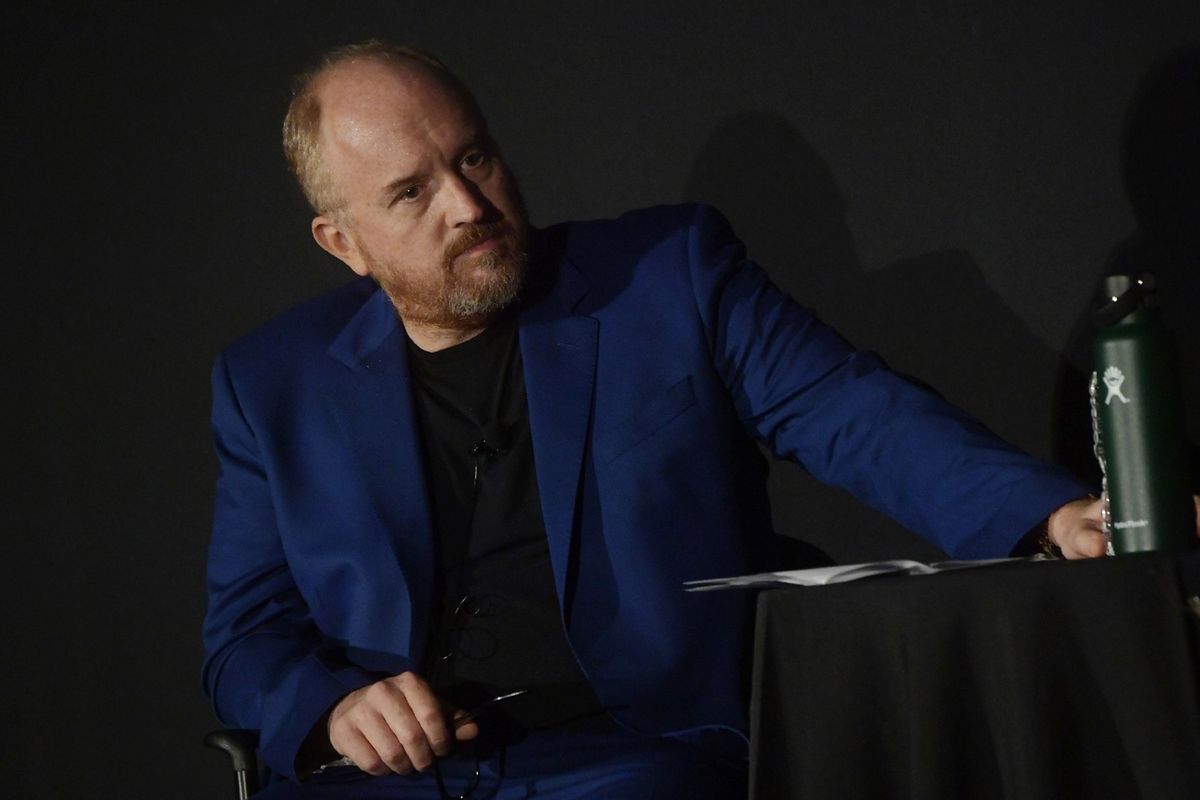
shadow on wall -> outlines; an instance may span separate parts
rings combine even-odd
[[[743,113],[725,119],[711,136],[692,169],[684,196],[716,204],[729,218],[755,260],[767,268],[778,285],[816,312],[857,346],[879,352],[894,369],[918,377],[1009,440],[1039,455],[1049,455],[1054,378],[1061,369],[1061,357],[1040,340],[985,282],[980,270],[967,251],[947,250],[918,256],[867,272],[859,262],[846,220],[846,204],[827,164],[796,129],[781,116],[770,113]],[[858,504],[844,493],[821,485],[800,470],[775,467],[770,486],[777,531],[811,541],[842,562],[890,557],[939,558],[942,554],[889,519]]]
[[[1180,373],[1187,418],[1185,424],[1192,451],[1193,490],[1200,491],[1200,255],[1200,46],[1189,46],[1171,52],[1156,63],[1143,78],[1127,112],[1120,156],[1126,193],[1137,219],[1136,231],[1113,247],[1108,260],[1096,274],[1096,283],[1105,275],[1150,272],[1156,276],[1161,316],[1177,337],[1180,353]],[[1068,346],[1069,359],[1059,377],[1056,404],[1056,457],[1097,482],[1100,474],[1087,444],[1091,437],[1086,384],[1091,371],[1091,343],[1094,332],[1086,308],[1079,311]]]

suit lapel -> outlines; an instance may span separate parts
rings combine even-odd
[[[526,310],[520,316],[520,338],[535,464],[544,522],[559,596],[564,597],[568,562],[571,549],[583,457],[592,410],[599,324],[596,319],[571,313],[586,291],[586,282],[571,263],[564,259],[558,266],[557,280],[549,295]]]
[[[405,334],[388,297],[377,289],[329,348],[329,354],[348,369],[328,400],[358,462],[380,521],[386,529],[407,590],[411,613],[408,620],[392,619],[388,630],[377,633],[390,639],[372,645],[418,656],[427,635],[434,566],[432,518],[410,379]],[[598,320],[572,312],[587,291],[586,281],[565,258],[558,264],[553,289],[520,313],[519,332],[539,493],[558,593],[563,598],[587,435],[592,410],[598,338]]]
[[[328,399],[361,469],[361,478],[372,499],[378,518],[387,532],[402,574],[395,579],[407,588],[410,614],[396,614],[386,626],[370,625],[376,634],[385,636],[390,641],[375,643],[385,648],[417,655],[424,645],[431,608],[433,569],[433,531],[419,434],[409,376],[406,337],[387,295],[378,288],[330,347],[329,354],[347,367],[347,372]]]

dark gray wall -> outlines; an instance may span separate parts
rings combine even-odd
[[[4,756],[22,797],[214,797],[229,779],[197,739],[213,722],[199,688],[203,569],[214,466],[207,437],[208,369],[219,348],[272,314],[349,276],[309,241],[306,212],[285,171],[277,140],[290,76],[326,46],[377,35],[434,49],[474,87],[522,183],[536,223],[614,214],[631,207],[697,198],[720,206],[779,282],[858,342],[932,384],[1003,434],[1039,455],[1087,453],[1077,425],[1060,425],[1056,387],[1073,385],[1065,355],[1081,353],[1081,317],[1092,286],[1113,251],[1172,264],[1172,296],[1188,324],[1199,249],[1188,224],[1154,225],[1171,203],[1195,202],[1196,119],[1170,91],[1152,116],[1134,101],[1157,82],[1184,86],[1197,51],[1184,51],[1182,71],[1153,72],[1167,53],[1200,43],[1200,5],[1193,0],[1122,2],[929,2],[665,3],[488,3],[322,2],[309,0],[231,11],[203,6],[148,10],[108,3],[8,15],[5,82],[7,297],[6,426],[9,629]],[[781,466],[772,477],[778,527],[847,560],[886,556],[936,557],[930,546]],[[1133,117],[1153,134],[1134,170],[1154,197],[1186,167],[1192,177],[1165,200],[1140,204],[1142,234],[1122,180],[1122,134]]]

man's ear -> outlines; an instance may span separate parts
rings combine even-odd
[[[312,219],[311,228],[313,238],[321,248],[345,263],[352,271],[361,276],[367,276],[369,272],[367,263],[349,231],[340,223],[332,218],[321,214]]]

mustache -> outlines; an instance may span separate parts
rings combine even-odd
[[[460,235],[447,245],[444,254],[444,263],[448,268],[454,259],[472,247],[490,238],[511,235],[513,231],[512,227],[507,221],[501,220],[497,222],[472,224],[464,228]]]

